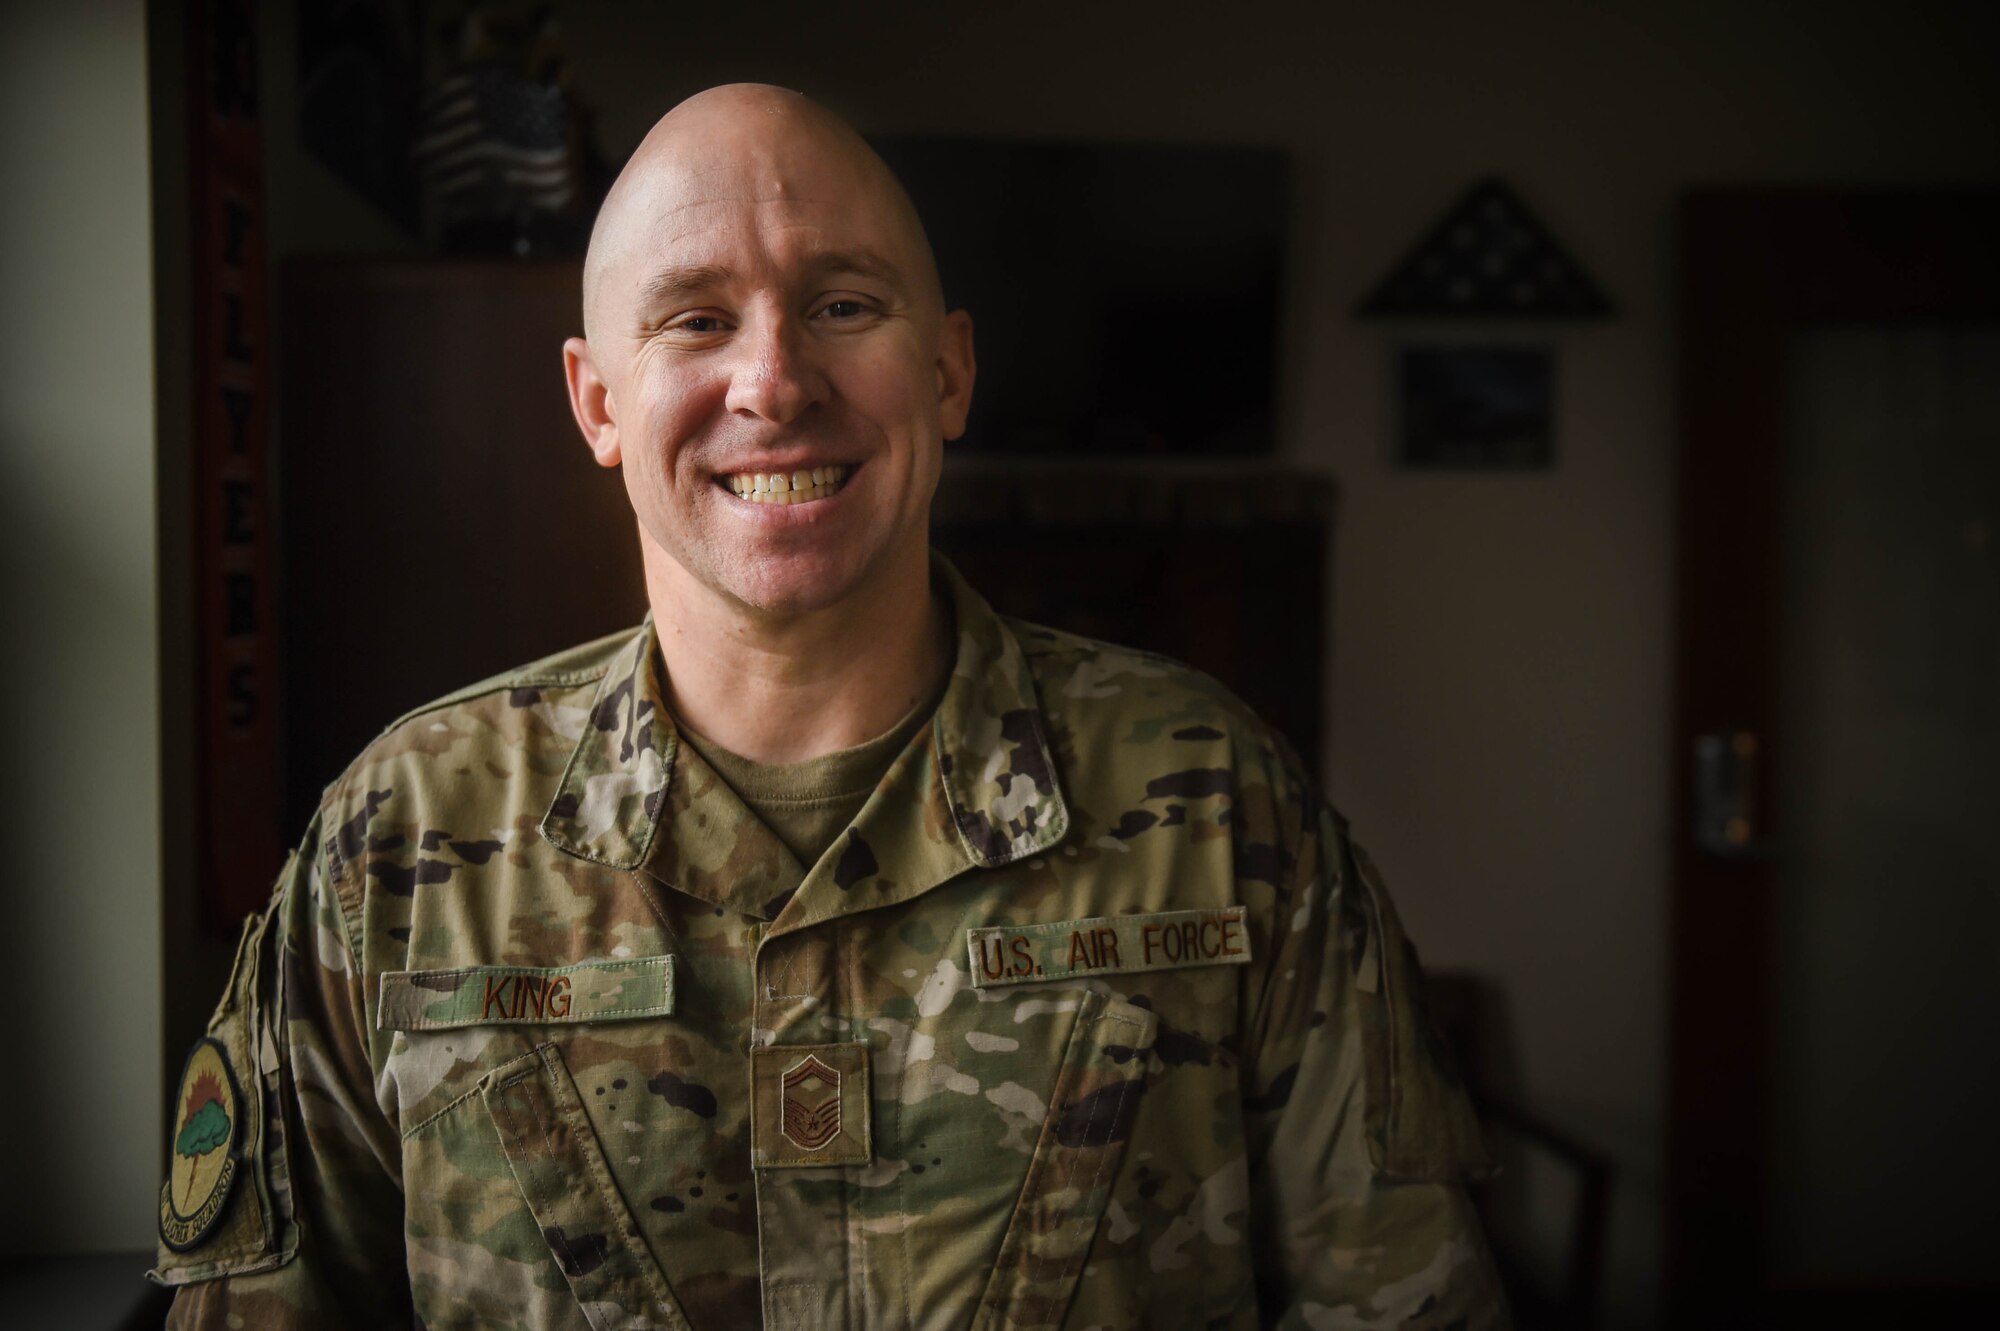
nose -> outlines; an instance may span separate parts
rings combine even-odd
[[[733,340],[738,356],[731,372],[726,404],[728,411],[754,416],[784,426],[829,397],[830,386],[814,358],[808,340],[791,319],[778,316],[747,321]]]

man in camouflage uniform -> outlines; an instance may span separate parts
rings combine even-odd
[[[479,684],[401,719],[329,789],[267,912],[248,926],[231,982],[176,1098],[158,1278],[178,1286],[175,1327],[680,1328],[1491,1327],[1505,1318],[1462,1182],[1480,1160],[1476,1128],[1422,1021],[1415,961],[1373,870],[1279,739],[1218,685],[1171,662],[1000,618],[925,546],[942,443],[962,432],[973,371],[969,321],[944,309],[927,244],[902,192],[852,131],[794,94],[737,86],[692,98],[654,128],[604,206],[586,268],[585,335],[565,347],[576,417],[600,463],[621,466],[638,521],[653,613],[642,627]]]

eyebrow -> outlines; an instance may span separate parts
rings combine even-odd
[[[724,266],[703,264],[670,267],[652,275],[639,284],[637,292],[638,309],[651,310],[662,304],[725,286],[735,279],[737,273]],[[850,274],[883,282],[901,290],[903,283],[902,272],[886,259],[869,251],[847,250],[821,253],[809,260],[808,270],[812,275],[821,277],[838,274]]]
[[[816,256],[810,267],[819,274],[845,273],[876,279],[900,288],[904,280],[901,271],[885,258],[868,251],[835,251]]]
[[[693,265],[668,268],[652,275],[639,284],[637,295],[640,308],[647,309],[661,303],[702,291],[711,290],[726,284],[733,276],[732,270],[714,265]]]

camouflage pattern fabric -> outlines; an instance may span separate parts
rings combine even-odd
[[[1462,1181],[1483,1166],[1476,1125],[1423,1020],[1415,960],[1374,871],[1280,741],[1216,683],[1172,662],[1001,619],[940,563],[957,619],[957,663],[942,703],[819,863],[803,867],[678,737],[663,704],[651,624],[462,691],[395,724],[332,787],[245,950],[211,1030],[263,1096],[261,1131],[243,1133],[245,1184],[207,1242],[161,1253],[156,1278],[180,1287],[170,1327],[783,1328],[1494,1327],[1506,1316]]]

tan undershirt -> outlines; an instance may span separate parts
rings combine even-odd
[[[916,706],[889,731],[858,746],[795,763],[766,765],[744,758],[682,726],[680,734],[768,828],[791,850],[803,866],[809,870],[856,817],[894,760],[929,719],[943,695],[943,687]]]

